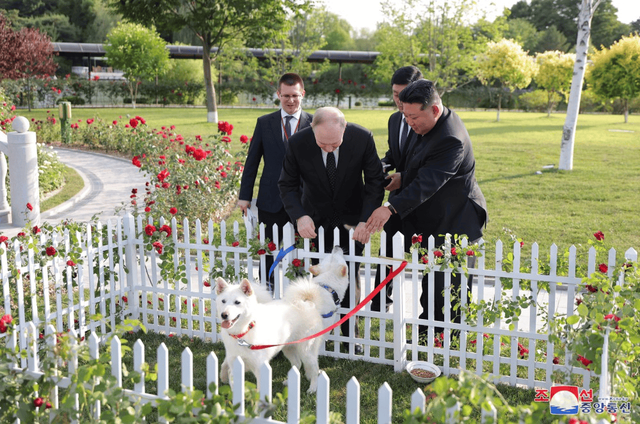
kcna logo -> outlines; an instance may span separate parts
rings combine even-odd
[[[574,415],[580,412],[589,414],[592,410],[598,414],[606,411],[613,413],[620,412],[624,414],[630,413],[630,403],[627,398],[599,398],[597,402],[592,404],[593,400],[593,390],[581,390],[576,386],[560,385],[562,386],[552,386],[550,390],[544,389],[536,389],[534,402],[549,402],[550,406],[550,413],[553,415]]]

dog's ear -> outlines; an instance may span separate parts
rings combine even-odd
[[[227,282],[221,277],[218,277],[216,280],[216,285],[215,290],[217,295],[220,295],[228,286]]]
[[[340,268],[339,272],[342,278],[347,276],[348,268],[346,265],[342,265]]]
[[[241,281],[240,286],[242,291],[246,296],[250,296],[254,294],[253,288],[251,284],[248,279],[247,280],[246,278]]]
[[[309,267],[309,269],[310,273],[314,276],[318,276],[319,275],[321,270],[320,269],[319,265],[313,265]]]

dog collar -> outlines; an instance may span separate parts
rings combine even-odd
[[[321,285],[321,287],[328,291],[332,294],[334,302],[335,306],[336,304],[336,309],[325,314],[320,315],[324,318],[330,318],[336,312],[339,305],[340,305],[341,301],[338,294],[337,293],[334,289],[326,285]]]
[[[239,339],[245,336],[255,325],[255,321],[252,321],[249,325],[247,331],[244,332],[244,333],[233,335],[235,334],[228,334],[232,337],[236,339]]]

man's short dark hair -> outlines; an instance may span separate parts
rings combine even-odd
[[[430,106],[441,102],[440,98],[434,83],[431,81],[422,79],[413,82],[400,92],[399,96],[399,100],[404,103],[421,104],[421,110],[423,110]]]
[[[279,91],[282,84],[288,85],[289,86],[293,86],[299,83],[301,87],[304,91],[304,84],[303,80],[298,74],[294,73],[285,73],[280,79],[278,83],[278,91]]]
[[[406,85],[423,77],[421,71],[417,67],[413,66],[407,66],[400,68],[395,71],[391,80],[391,85]]]

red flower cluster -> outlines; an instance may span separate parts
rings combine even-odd
[[[206,152],[202,149],[198,148],[193,152],[193,156],[195,160],[200,161],[206,158],[207,156],[207,152]]]
[[[0,236],[0,244],[3,243],[7,242],[8,241],[8,237],[6,236]]]
[[[238,247],[240,243],[238,242],[240,241],[235,241],[232,243],[232,247]]]
[[[589,360],[584,357],[580,355],[578,355],[577,360],[583,364],[586,367],[592,363],[594,361]]]
[[[421,243],[422,241],[422,235],[415,235],[415,233],[412,237],[412,241],[411,242],[412,244]]]
[[[597,232],[593,234],[595,238],[599,241],[604,240],[605,235],[601,232],[603,231],[597,231]]]
[[[529,351],[529,350],[523,346],[519,341],[518,343],[518,347],[520,356],[523,357],[530,352]]]
[[[469,256],[474,256],[475,254],[476,253],[472,250],[468,250],[467,252],[466,250],[466,255]]]
[[[29,211],[33,211],[33,206],[29,203],[27,203],[26,206]]]
[[[13,320],[11,315],[4,315],[0,320],[0,333],[6,333],[9,324],[10,325],[11,324]]]
[[[161,242],[157,241],[152,244],[152,245],[156,250],[158,254],[162,254],[163,249],[163,245]]]
[[[229,135],[232,135],[233,125],[232,125],[229,123],[224,121],[220,121],[219,123],[218,121],[218,130],[223,133],[225,133]]]
[[[139,156],[134,156],[132,160],[133,165],[138,166],[136,167],[141,168],[142,164],[139,159]]]
[[[452,247],[451,249],[451,253],[454,257],[455,256],[457,255],[457,251],[455,247]]]
[[[169,178],[170,172],[166,168],[159,173],[158,173],[157,177],[160,182],[163,182],[168,176]]]
[[[266,254],[266,250],[264,249],[260,249],[257,251],[258,255],[262,255]]]
[[[422,263],[427,264],[428,264],[428,259],[427,255],[423,255],[421,258]]]

